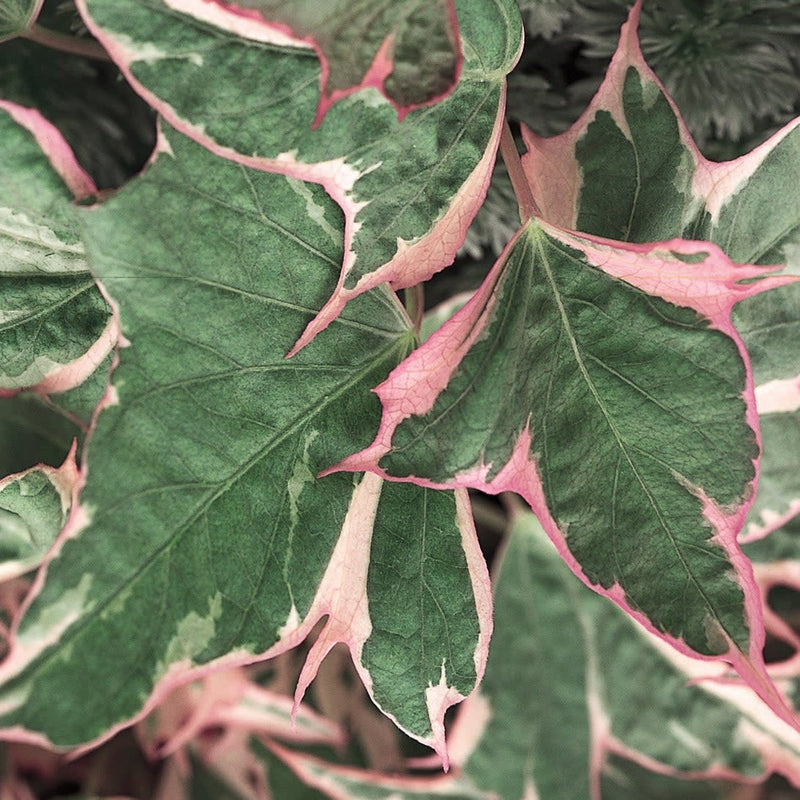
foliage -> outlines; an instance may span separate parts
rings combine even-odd
[[[82,30],[51,29],[37,2],[0,7],[5,52],[0,52],[2,320],[0,327],[0,429],[8,445],[0,494],[0,596],[7,653],[0,667],[0,737],[5,741],[4,793],[53,795],[47,780],[71,781],[87,796],[441,798],[456,800],[663,797],[756,798],[777,780],[800,788],[797,603],[800,411],[800,290],[794,279],[800,251],[800,117],[737,161],[709,162],[638,46],[639,4],[632,8],[603,81],[580,119],[558,136],[543,138],[522,124],[522,158],[505,120],[509,81],[518,98],[537,82],[513,72],[522,51],[523,22],[514,0],[439,0],[397,4],[375,19],[369,4],[79,0]],[[48,70],[63,57],[76,84],[74,102],[93,119],[97,109],[78,77],[89,65],[125,80],[109,93],[113,123],[76,156],[61,102],[31,77],[42,44]],[[422,285],[463,253],[487,247],[503,251],[476,292],[424,312]],[[501,497],[503,540],[490,580],[467,490]],[[522,12],[546,37],[568,29],[590,4],[525,3]],[[110,768],[121,750],[153,768],[125,782]],[[152,146],[146,163],[118,137],[127,107],[137,110],[125,136]],[[751,123],[733,116],[727,133],[739,137]],[[734,31],[746,26],[736,11],[726,21]],[[514,203],[521,220],[511,227],[506,209]]]

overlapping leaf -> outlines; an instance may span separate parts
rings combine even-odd
[[[385,409],[380,431],[370,447],[344,460],[338,468],[364,470],[434,486],[471,486],[491,492],[516,491],[530,503],[576,573],[685,652],[727,658],[770,695],[762,663],[759,615],[748,564],[735,544],[752,490],[758,451],[751,383],[740,340],[730,323],[731,305],[766,286],[736,282],[759,275],[760,267],[736,267],[712,244],[675,241],[648,246],[616,245],[573,235],[531,220],[520,232],[474,298],[376,389]]]
[[[796,189],[800,176],[800,119],[793,122],[761,146],[739,160],[719,163],[708,161],[700,154],[672,101],[642,57],[637,38],[638,2],[621,32],[619,46],[600,89],[581,118],[565,134],[547,139],[537,137],[523,125],[523,137],[528,148],[522,162],[544,219],[562,227],[623,241],[646,242],[680,237],[715,242],[737,263],[797,265],[800,240],[800,208]]]
[[[568,800],[628,797],[619,769],[638,771],[639,797],[710,797],[715,789],[704,782],[713,779],[757,781],[776,768],[796,782],[800,751],[800,735],[775,717],[749,689],[698,678],[721,675],[719,665],[705,664],[681,655],[644,630],[612,604],[581,586],[563,565],[535,518],[527,514],[518,517],[495,576],[496,629],[486,675],[478,692],[462,707],[452,738],[452,759],[475,785],[506,800],[528,797]],[[697,788],[676,778],[704,779]],[[674,795],[663,795],[663,785],[672,787]]]
[[[313,2],[288,4],[275,0],[247,0],[228,7],[231,11],[240,13],[253,24],[261,23],[267,28],[273,28],[280,39],[285,39],[287,29],[302,42],[313,46],[322,61],[322,80],[319,119],[340,98],[360,88],[376,87],[397,107],[401,118],[415,107],[440,99],[449,92],[457,81],[461,58],[456,17],[453,0],[405,0],[377,6],[369,0],[334,0],[323,5]]]
[[[557,225],[622,241],[643,242],[679,237],[715,242],[736,262],[779,265],[784,271],[796,272],[800,264],[800,120],[793,121],[764,144],[736,161],[717,163],[704,158],[692,140],[678,110],[642,57],[637,38],[638,5],[622,30],[620,43],[604,82],[587,111],[567,133],[548,139],[539,138],[522,126],[528,151],[523,157],[524,167],[544,218]],[[757,386],[800,375],[800,285],[792,285],[743,301],[732,314],[750,355]],[[776,444],[797,438],[797,415],[783,415],[764,420],[764,497],[758,499],[747,528],[764,530],[763,511],[775,519],[784,517],[798,497],[797,476],[800,472],[800,451]]]
[[[93,192],[93,184],[77,163],[59,132],[35,111],[0,100],[0,134],[4,143],[3,160],[0,169],[0,280],[2,284],[0,315],[0,393],[8,394],[33,385],[42,393],[65,390],[83,381],[111,349],[115,340],[108,309],[89,274],[72,207],[72,200]]]
[[[40,591],[14,635],[11,654],[2,668],[1,722],[62,745],[91,740],[124,723],[192,670],[221,658],[239,664],[293,646],[326,614],[329,620],[310,655],[301,690],[330,646],[345,641],[372,696],[401,727],[444,753],[443,714],[471,690],[482,671],[490,622],[488,584],[464,495],[382,484],[375,476],[315,478],[321,469],[369,440],[377,420],[377,403],[369,391],[403,356],[413,341],[407,318],[393,295],[382,289],[359,299],[326,335],[289,362],[282,357],[329,291],[341,253],[341,215],[319,188],[224,161],[172,131],[150,170],[103,206],[85,212],[85,235],[93,268],[118,306],[121,328],[130,345],[121,349],[111,391],[90,440],[86,483]]]
[[[319,100],[320,67],[312,51],[274,43],[274,36],[257,23],[242,24],[242,16],[224,11],[220,5],[178,0],[132,3],[127,0],[86,0],[80,4],[89,25],[132,82],[170,122],[218,154],[250,165],[322,184],[345,213],[345,242],[340,280],[321,313],[304,333],[300,344],[306,344],[340,312],[348,300],[369,288],[389,280],[398,287],[414,285],[451,262],[488,186],[504,108],[505,74],[513,65],[521,44],[521,26],[516,5],[510,0],[460,0],[456,4],[465,60],[461,78],[451,94],[440,103],[409,113],[401,124],[393,107],[372,88],[352,94],[331,108],[318,128],[312,131]],[[350,40],[341,44],[358,49],[359,44]],[[310,203],[307,213],[318,213]]]
[[[42,465],[8,477],[0,481],[0,580],[7,580],[21,575],[38,566],[64,526],[78,481],[74,447],[60,468]]]
[[[371,771],[344,767],[327,763],[319,759],[272,744],[268,749],[262,746],[258,749],[264,762],[269,765],[270,774],[279,776],[280,784],[283,794],[275,792],[274,796],[289,796],[312,800],[325,797],[335,800],[346,798],[354,800],[490,800],[490,795],[471,786],[469,782],[440,775],[429,778],[391,776]]]

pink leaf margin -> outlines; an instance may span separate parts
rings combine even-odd
[[[765,764],[761,775],[745,775],[721,763],[713,763],[706,769],[692,771],[675,769],[629,746],[613,733],[613,709],[607,708],[603,688],[603,665],[592,648],[591,620],[582,619],[587,646],[586,702],[589,713],[591,741],[588,764],[591,800],[602,800],[601,786],[603,770],[610,756],[615,755],[639,765],[651,772],[683,780],[716,780],[758,785],[773,773],[780,773],[794,786],[800,788],[800,733],[796,727],[775,716],[774,710],[749,687],[733,680],[725,664],[713,661],[703,661],[681,652],[659,635],[649,630],[639,630],[646,646],[651,647],[669,662],[671,666],[685,676],[686,683],[702,686],[703,690],[738,710],[743,717],[737,733],[760,754]],[[779,564],[754,565],[755,579],[764,605],[767,628],[795,648],[795,655],[789,660],[768,667],[771,678],[780,683],[800,676],[800,636],[770,610],[765,600],[771,587],[780,584],[800,588],[800,562],[784,562]],[[489,701],[476,690],[460,707],[450,735],[451,763],[456,775],[460,774],[486,734],[492,711]],[[579,618],[583,612],[576,608]]]
[[[632,66],[646,82],[653,83],[661,90],[674,112],[681,142],[692,158],[694,169],[692,192],[694,199],[703,202],[714,221],[722,207],[755,172],[774,148],[800,125],[800,117],[789,122],[766,141],[741,157],[727,162],[714,162],[704,157],[694,141],[675,103],[660,80],[645,61],[638,39],[638,29],[642,0],[637,0],[620,32],[619,43],[600,87],[587,108],[574,124],[562,134],[548,138],[536,136],[525,124],[521,124],[522,138],[528,151],[521,157],[523,168],[543,218],[552,224],[567,229],[577,229],[578,201],[583,179],[575,153],[577,143],[600,110],[609,112],[622,131],[628,131],[628,126],[620,100],[626,72]]]
[[[398,240],[396,253],[390,261],[366,275],[351,290],[343,287],[357,260],[354,239],[359,226],[355,216],[366,205],[353,199],[352,193],[357,180],[370,169],[360,172],[339,158],[313,163],[302,163],[290,151],[273,158],[245,155],[212,139],[201,126],[182,118],[173,107],[137,81],[131,71],[131,64],[136,58],[135,52],[102,29],[91,18],[85,0],[76,0],[76,5],[90,31],[104,47],[134,90],[172,126],[217,156],[254,169],[283,175],[303,181],[319,184],[344,212],[344,254],[339,280],[332,295],[287,354],[290,358],[308,344],[338,316],[351,299],[383,283],[390,283],[393,289],[407,288],[430,278],[453,262],[469,228],[487,193],[500,139],[506,104],[506,87],[504,83],[491,136],[484,154],[454,196],[448,208],[425,235],[413,241]],[[168,0],[168,6],[219,26],[228,20],[220,18],[217,0]],[[269,41],[274,31],[249,18],[239,17],[237,25],[230,28],[232,33],[259,41]]]
[[[288,24],[267,19],[257,10],[241,6],[236,3],[219,0],[173,0],[167,4],[173,7],[179,5],[184,12],[194,15],[194,11],[198,10],[207,17],[213,15],[219,27],[230,32],[247,32],[259,36],[260,41],[311,47],[315,52],[321,64],[320,99],[313,127],[318,127],[331,107],[338,101],[364,88],[375,88],[395,107],[400,121],[411,111],[440,102],[449,94],[457,83],[463,66],[463,54],[458,33],[458,24],[454,0],[447,0],[447,12],[456,62],[453,82],[447,90],[432,97],[425,103],[400,106],[384,91],[384,81],[392,73],[394,65],[392,58],[394,44],[391,36],[386,39],[376,53],[370,66],[357,84],[345,89],[328,90],[330,67],[322,48],[313,36],[297,35]],[[210,4],[217,6],[211,14],[203,7]]]
[[[481,797],[490,800],[490,796],[479,793],[455,777],[441,774],[427,777],[390,776],[379,772],[330,764],[318,758],[283,747],[273,742],[265,742],[267,748],[290,768],[301,781],[323,793],[332,800],[354,800],[354,795],[346,786],[353,781],[384,791],[387,798],[411,798],[418,794],[424,796],[462,796],[467,800],[476,800]]]
[[[12,119],[31,134],[54,169],[59,175],[76,200],[80,200],[97,194],[98,190],[93,180],[77,161],[72,150],[59,130],[37,110],[8,101],[0,99],[0,109],[6,111]]]
[[[590,583],[568,548],[563,534],[548,509],[536,463],[530,460],[531,434],[527,428],[521,432],[509,460],[492,480],[486,480],[492,464],[482,464],[441,484],[416,476],[395,479],[378,466],[381,458],[391,450],[394,431],[408,417],[427,414],[494,313],[495,291],[512,248],[528,231],[527,225],[513,238],[480,289],[467,304],[404,361],[374,390],[384,407],[380,426],[373,444],[322,472],[369,470],[385,478],[437,488],[471,487],[492,494],[514,491],[528,502],[567,564],[586,585],[617,603],[624,611],[681,652],[697,658],[715,659],[691,651],[682,640],[656,630],[645,616],[630,606],[620,585],[604,590]],[[733,264],[721,249],[709,243],[678,240],[646,244],[624,244],[598,237],[579,236],[539,221],[535,223],[548,235],[583,253],[589,263],[613,276],[676,305],[690,307],[709,320],[712,327],[734,340],[746,370],[746,419],[760,447],[761,441],[749,355],[731,320],[732,305],[748,297],[795,280],[789,276],[763,277],[773,268]],[[719,632],[729,644],[725,658],[781,718],[800,729],[799,723],[767,674],[763,658],[764,633],[760,601],[751,566],[736,538],[755,494],[755,487],[736,509],[722,509],[698,487],[688,487],[704,504],[703,516],[716,533],[712,540],[721,547],[733,566],[745,596],[745,611],[751,631],[749,653],[741,653],[723,631]],[[759,277],[761,281],[744,284],[740,282]],[[753,461],[757,476],[760,456]],[[690,262],[703,255],[702,264]]]
[[[338,643],[344,643],[350,651],[354,665],[370,697],[382,713],[413,738],[434,749],[446,769],[449,762],[445,734],[444,717],[449,707],[464,700],[464,696],[448,686],[429,688],[426,693],[432,730],[432,737],[422,737],[404,728],[393,715],[376,703],[372,687],[372,678],[361,659],[362,647],[371,633],[366,585],[372,530],[382,479],[367,473],[355,489],[341,534],[309,611],[302,621],[293,608],[276,644],[260,655],[235,650],[199,668],[188,661],[173,663],[157,683],[141,710],[131,718],[114,725],[99,738],[73,749],[56,746],[44,735],[18,726],[0,730],[0,741],[24,742],[55,751],[69,751],[72,757],[78,757],[108,741],[121,731],[140,722],[166,701],[171,693],[193,680],[206,680],[225,671],[265,661],[291,650],[304,641],[321,620],[327,618],[323,629],[311,647],[299,678],[292,707],[292,715],[302,712],[301,701],[327,653]],[[41,638],[23,648],[16,635],[21,619],[45,583],[48,565],[56,557],[67,540],[77,537],[91,522],[91,510],[80,505],[79,496],[89,470],[84,467],[72,489],[72,508],[66,524],[45,559],[12,625],[9,635],[9,654],[0,666],[0,683],[14,677],[47,648],[55,644],[76,619],[67,614]],[[457,490],[456,495],[457,517],[462,530],[462,544],[472,580],[479,621],[479,637],[474,654],[478,685],[485,670],[492,629],[492,604],[490,578],[477,538],[466,490]],[[92,430],[102,409],[117,402],[113,385],[95,411]],[[185,743],[179,736],[176,747]]]
[[[97,195],[99,190],[93,180],[78,162],[72,150],[59,130],[37,110],[4,100],[0,100],[0,107],[18,124],[30,133],[55,171],[62,179],[75,200],[84,200]],[[71,362],[57,366],[44,379],[34,386],[0,390],[0,397],[12,397],[24,389],[29,389],[44,397],[52,393],[60,393],[76,387],[85,381],[111,352],[117,340],[118,328],[112,318],[86,353]]]

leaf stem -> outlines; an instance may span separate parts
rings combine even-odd
[[[519,207],[520,218],[523,223],[532,217],[541,215],[524,172],[516,145],[507,120],[505,120],[500,143],[500,152],[507,168]]]
[[[33,24],[29,29],[20,35],[24,38],[47,47],[74,55],[100,60],[110,61],[110,57],[104,48],[94,39],[80,38],[68,35]]]
[[[424,287],[421,283],[404,290],[404,303],[408,314],[413,323],[415,332],[419,336],[422,321],[424,313]]]

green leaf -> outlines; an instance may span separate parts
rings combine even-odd
[[[246,0],[228,9],[234,13],[252,10],[251,14],[241,14],[253,24],[265,23],[279,36],[286,33],[286,28],[303,43],[312,45],[321,59],[324,82],[318,118],[338,99],[358,89],[371,86],[378,89],[397,107],[401,117],[415,107],[440,99],[450,91],[457,80],[460,63],[456,18],[453,0],[405,0],[377,7],[369,0],[334,0],[322,6],[312,1],[288,4],[275,0]]]
[[[370,391],[405,354],[414,340],[407,317],[394,296],[382,289],[357,300],[329,331],[291,361],[282,357],[328,293],[341,255],[341,213],[319,188],[224,161],[172,131],[147,172],[102,206],[84,212],[85,234],[93,268],[117,304],[120,324],[129,346],[121,347],[106,405],[91,433],[86,483],[40,592],[22,621],[3,672],[2,725],[20,725],[64,746],[90,740],[129,720],[170,687],[197,675],[197,668],[227,656],[227,663],[244,663],[281,652],[299,642],[324,615],[329,619],[309,655],[298,692],[302,692],[329,646],[346,641],[376,703],[412,735],[444,752],[444,710],[474,687],[485,661],[490,612],[486,578],[464,496],[382,485],[376,476],[315,478],[322,469],[368,441],[377,423],[377,402]],[[402,536],[415,561],[404,563],[398,540]],[[313,219],[305,213],[310,200],[319,211]]]
[[[730,800],[737,797],[737,790],[742,793],[741,784],[723,780],[690,780],[659,774],[618,756],[610,756],[602,778],[602,800],[640,800],[645,797],[649,800]]]
[[[337,800],[342,797],[351,800],[491,800],[491,796],[476,789],[462,779],[438,775],[426,778],[399,776],[391,776],[376,772],[332,765],[316,758],[271,743],[268,747],[256,746],[262,760],[269,765],[270,775],[274,772],[285,794],[274,793],[275,797],[297,797],[313,799],[323,796]]]
[[[528,149],[522,162],[542,214],[545,220],[566,228],[624,241],[642,242],[684,238],[710,241],[719,245],[734,262],[800,265],[800,204],[792,201],[800,178],[800,120],[795,120],[746,156],[729,162],[712,162],[702,157],[671,99],[642,57],[637,36],[639,5],[635,5],[620,35],[620,41],[601,87],[580,119],[565,134],[547,139],[537,137],[523,125],[523,136]]]
[[[748,580],[747,565],[740,563],[735,542],[755,475],[755,408],[747,401],[750,378],[728,315],[734,301],[764,287],[735,283],[758,272],[736,267],[712,246],[673,242],[673,248],[612,247],[532,222],[524,227],[475,297],[375,390],[385,406],[381,430],[370,448],[345,460],[338,468],[375,470],[380,474],[444,486],[470,486],[492,492],[517,491],[533,506],[570,563],[588,582],[639,616],[681,648],[706,655],[734,656],[738,648],[758,664],[761,649],[745,611],[742,583]]]
[[[0,482],[0,580],[7,580],[21,575],[38,566],[62,529],[66,521],[78,480],[78,472],[73,449],[62,466],[57,469],[44,465],[30,469],[20,474],[8,476]]]
[[[322,312],[303,334],[298,350],[340,313],[346,302],[367,289],[390,280],[395,288],[414,285],[451,263],[484,196],[494,160],[504,108],[505,76],[514,64],[521,45],[521,24],[514,0],[461,0],[456,4],[465,62],[457,87],[440,103],[408,113],[401,124],[394,109],[374,88],[353,93],[332,107],[316,130],[311,130],[319,102],[320,67],[312,52],[289,44],[278,45],[257,26],[240,25],[241,19],[212,4],[189,2],[176,6],[126,0],[86,0],[79,4],[92,30],[136,87],[168,121],[218,154],[257,167],[321,184],[345,213],[345,237],[340,279]],[[359,46],[351,39],[341,45]]]
[[[42,4],[43,0],[1,0],[0,5],[0,42],[6,39],[13,38],[26,32],[30,26],[36,19]]]
[[[762,779],[771,768],[795,777],[800,755],[800,735],[774,717],[750,690],[718,680],[726,673],[721,665],[693,660],[668,647],[611,603],[587,590],[569,573],[534,516],[524,512],[517,517],[495,573],[496,628],[485,677],[480,689],[462,706],[451,737],[452,760],[475,785],[506,800],[533,797],[561,800],[633,797],[632,786],[639,786],[643,797],[699,797],[707,779],[723,776],[750,782]],[[703,779],[703,783],[683,782],[687,778]]]
[[[89,273],[72,206],[72,200],[93,190],[93,186],[56,129],[35,111],[0,100],[0,134],[4,143],[4,157],[0,169],[0,233],[2,300],[0,311],[0,391],[7,394],[34,385],[40,393],[63,391],[82,382],[111,349],[116,337],[106,304]]]
[[[695,145],[675,105],[642,57],[636,33],[638,5],[621,31],[620,42],[603,83],[586,112],[565,134],[543,140],[522,126],[528,150],[522,162],[544,220],[569,229],[630,242],[667,240],[677,237],[715,242],[734,262],[773,265],[795,274],[800,266],[800,203],[797,199],[797,187],[800,182],[800,118],[793,121],[760,146],[738,160],[717,163],[705,159]],[[800,374],[797,340],[800,335],[800,285],[794,284],[743,301],[733,310],[733,319],[751,357],[757,385],[776,379],[787,379]]]
[[[463,706],[451,738],[452,758],[475,785],[506,800],[538,796],[550,800],[584,800],[590,797],[590,775],[591,721],[588,708],[586,680],[590,662],[583,641],[581,622],[576,613],[576,592],[580,597],[582,588],[549,548],[535,538],[540,529],[533,515],[525,514],[515,525],[494,570],[495,627],[487,670],[479,689]]]

